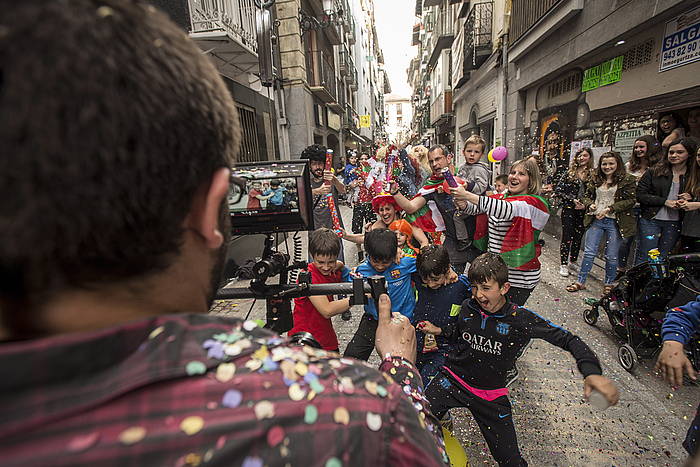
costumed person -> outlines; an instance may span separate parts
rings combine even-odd
[[[524,305],[540,279],[541,267],[539,260],[541,246],[538,242],[540,234],[549,218],[549,207],[547,201],[539,195],[541,188],[540,170],[535,159],[530,158],[513,163],[509,174],[508,195],[479,196],[466,190],[463,186],[450,189],[460,209],[467,214],[478,215],[474,243],[480,250],[500,254],[508,266],[509,287],[507,299],[518,305]]]
[[[412,226],[404,219],[399,219],[394,221],[389,225],[389,229],[396,232],[399,251],[402,257],[406,256],[415,257],[419,253],[419,249],[415,247],[411,241],[413,234]]]
[[[390,224],[396,220],[400,219],[402,209],[391,195],[387,193],[381,193],[373,198],[371,204],[374,211],[378,216],[376,221],[366,226],[366,232],[377,229],[388,229]],[[421,247],[428,245],[429,241],[425,233],[418,226],[411,225],[412,235]],[[364,234],[350,234],[344,231],[342,231],[342,238],[351,242],[361,245],[364,241]]]

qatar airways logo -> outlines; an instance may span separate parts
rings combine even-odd
[[[502,349],[502,343],[477,334],[471,334],[467,332],[462,333],[462,338],[466,341],[470,343],[472,349],[482,352],[497,355],[501,355]]]

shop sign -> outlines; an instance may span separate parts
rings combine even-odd
[[[603,63],[585,70],[582,83],[582,92],[586,92],[594,89],[620,81],[622,72],[623,60],[623,56],[618,56]]]
[[[688,64],[700,60],[700,6],[667,22],[665,28],[659,65],[659,71],[662,72]]]
[[[644,134],[642,128],[633,128],[633,129],[617,131],[615,134],[615,141],[614,150],[620,153],[623,159],[627,159],[631,156],[635,141]]]
[[[582,92],[586,92],[598,88],[600,84],[600,70],[601,66],[597,64],[597,66],[586,69],[584,73],[582,84]]]
[[[361,128],[370,128],[371,124],[371,119],[369,114],[365,115],[360,115],[359,126]]]

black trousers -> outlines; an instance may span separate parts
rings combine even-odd
[[[443,372],[433,378],[425,390],[425,395],[431,405],[432,412],[440,420],[450,408],[465,407],[471,412],[481,431],[489,447],[492,456],[500,466],[527,466],[527,462],[523,459],[519,450],[510,401],[507,396],[502,396],[492,401],[488,401],[473,394],[464,388]]]
[[[375,213],[373,212],[371,203],[356,203],[353,208],[352,227],[352,232],[356,234],[362,233],[364,225],[368,222],[375,221],[376,219]]]
[[[518,305],[524,306],[530,295],[534,289],[528,289],[519,287],[515,287],[511,286],[507,294],[506,295],[509,301]]]
[[[562,231],[560,247],[561,263],[563,266],[571,262],[575,262],[578,258],[581,246],[582,238],[585,231],[583,223],[585,212],[582,210],[563,208],[561,212]]]
[[[681,251],[683,254],[700,253],[700,237],[694,237],[683,235],[681,235]]]
[[[366,361],[369,359],[375,346],[376,329],[379,322],[369,315],[365,313],[362,318],[355,334],[347,346],[344,353],[344,357],[351,357]]]

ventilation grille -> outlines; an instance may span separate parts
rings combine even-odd
[[[654,40],[650,39],[647,41],[639,44],[631,48],[624,54],[623,65],[623,71],[625,71],[651,62],[654,51]]]
[[[581,88],[582,81],[582,74],[579,72],[575,72],[564,77],[552,83],[548,87],[548,97],[553,98],[561,95]]]

